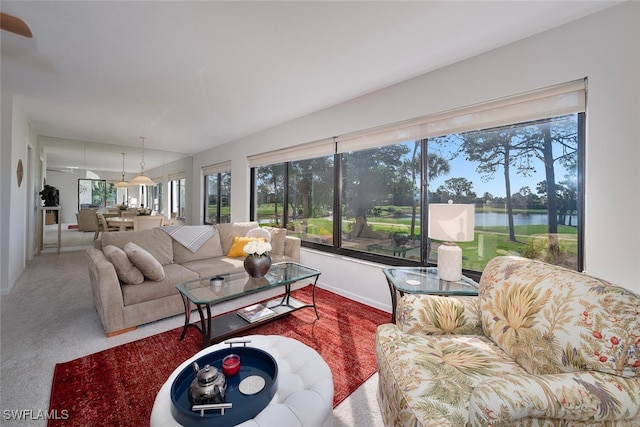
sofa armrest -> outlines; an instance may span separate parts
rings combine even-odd
[[[469,408],[470,426],[505,425],[514,425],[517,420],[535,418],[588,421],[595,424],[600,424],[607,420],[635,420],[640,414],[640,377],[623,377],[595,371],[582,371],[569,373],[536,375],[521,375],[511,374],[491,378],[478,385],[472,393]]]
[[[292,236],[287,235],[285,239],[285,251],[284,255],[289,257],[292,261],[296,262],[300,262],[300,254],[301,242],[300,238]]]
[[[90,248],[85,252],[88,259],[88,265],[90,282],[94,304],[103,325],[107,334],[120,330],[124,328],[124,302],[120,282],[114,267],[112,263],[108,261],[100,249]]]
[[[428,335],[458,334],[459,335],[483,335],[479,310],[479,297],[472,296],[448,297],[413,294],[405,294],[398,303],[396,324],[398,328],[406,333]]]

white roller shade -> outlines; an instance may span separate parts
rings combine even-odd
[[[335,154],[335,143],[332,137],[322,140],[278,150],[259,154],[248,157],[249,166],[252,168],[267,165],[294,161],[311,159]]]
[[[489,128],[575,113],[584,112],[586,108],[586,79],[576,81],[476,105],[422,117],[391,125],[337,137],[337,153],[369,149],[401,142],[441,136],[449,134]]]
[[[203,175],[215,175],[219,173],[227,172],[231,172],[231,161],[226,161],[219,163],[202,167],[201,169]]]
[[[171,181],[182,179],[187,177],[185,172],[178,172],[180,173],[176,173],[170,174],[168,176],[168,180]]]

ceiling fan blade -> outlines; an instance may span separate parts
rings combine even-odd
[[[0,29],[20,35],[28,38],[32,38],[33,36],[31,31],[25,22],[19,18],[0,12]]]

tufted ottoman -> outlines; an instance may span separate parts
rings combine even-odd
[[[254,418],[241,424],[242,427],[264,427],[268,426],[307,427],[315,426],[320,427],[333,425],[333,398],[334,392],[332,374],[327,364],[316,351],[295,339],[274,335],[251,335],[241,338],[251,340],[248,345],[265,351],[271,354],[277,362],[278,368],[277,390],[269,405]],[[150,427],[179,426],[171,414],[171,399],[170,394],[171,386],[176,376],[196,359],[208,353],[228,347],[228,344],[220,343],[202,350],[176,368],[161,388],[155,400],[150,419]]]

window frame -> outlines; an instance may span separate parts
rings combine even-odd
[[[225,173],[229,175],[229,182],[231,179],[231,171],[220,171],[216,172],[203,174],[203,185],[204,189],[203,196],[204,197],[203,204],[203,223],[211,225],[230,222],[230,214],[223,218],[222,213],[222,195],[223,183],[222,177]],[[216,195],[217,193],[216,207],[215,222],[207,221],[210,217],[208,210],[211,205],[209,199],[211,195],[209,192],[209,176],[216,176],[216,188],[217,186]],[[229,188],[228,200],[227,202],[230,207],[231,192],[231,188]],[[222,220],[226,218],[226,222]]]
[[[342,246],[342,165],[341,156],[349,145],[344,143],[353,141],[357,151],[371,147],[378,141],[384,141],[384,137],[398,138],[388,146],[412,139],[401,140],[402,136],[414,131],[413,135],[427,132],[433,137],[458,133],[463,133],[465,129],[443,134],[440,130],[444,125],[455,123],[455,112],[448,112],[432,116],[439,128],[435,132],[428,118],[413,119],[396,125],[389,125],[340,137],[333,137],[334,151],[334,166],[333,241],[331,245],[302,240],[301,245],[311,249],[382,264],[403,266],[434,265],[428,258],[429,240],[427,236],[428,220],[427,160],[428,153],[427,138],[418,138],[421,142],[421,166],[422,181],[420,187],[421,207],[420,236],[420,261],[346,248]],[[481,105],[461,109],[461,114],[477,119],[482,123],[492,123],[495,118],[491,106],[496,106],[498,118],[497,123],[504,121],[505,111],[510,104],[523,99],[533,104],[533,113],[529,114],[520,110],[516,111],[516,117],[523,117],[527,120],[513,120],[506,124],[526,124],[541,118],[548,119],[569,114],[576,114],[577,137],[576,152],[576,205],[578,222],[577,231],[577,270],[582,271],[584,264],[584,199],[586,108],[586,79],[488,103],[488,107]],[[250,218],[256,221],[256,169],[261,166],[282,164],[285,172],[282,227],[287,230],[289,182],[286,175],[291,161],[298,160],[309,160],[317,157],[304,157],[305,148],[293,147],[289,152],[280,157],[274,152],[249,157],[251,184],[250,207]],[[557,104],[562,104],[568,99],[573,102],[577,110],[572,112],[551,109],[549,115],[544,115],[545,96],[554,99],[563,99]],[[477,280],[483,272],[463,269],[464,274]],[[314,142],[310,155],[318,153],[319,142]],[[479,130],[488,130],[499,126],[482,126]],[[268,160],[274,163],[260,163]]]

